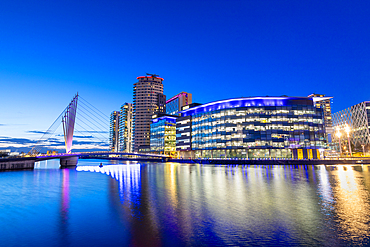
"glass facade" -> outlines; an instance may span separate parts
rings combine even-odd
[[[130,103],[126,103],[121,106],[120,111],[119,132],[119,151],[128,152],[132,152],[132,104]]]
[[[177,112],[181,111],[181,107],[188,105],[192,103],[192,94],[186,92],[182,92],[172,97],[168,100],[166,102],[166,114],[179,116],[180,114]]]
[[[176,126],[176,147],[177,151],[187,151],[191,150],[191,116],[186,116],[188,117],[180,117],[177,119]]]
[[[362,145],[365,145],[366,150],[370,149],[370,101],[365,101],[360,103],[338,112],[332,114],[333,120],[333,125],[337,132],[341,132],[342,134],[341,142],[344,147],[348,146],[347,138],[347,133],[344,131],[346,126],[348,125],[350,129],[350,133],[349,134],[351,142],[353,146],[353,152],[362,152],[363,150]],[[335,136],[335,143],[339,152],[339,139]]]
[[[152,123],[150,127],[150,148],[151,152],[162,154],[174,155],[176,152],[176,118],[174,117],[165,116],[153,119]]]
[[[112,151],[117,152],[119,147],[119,128],[120,112],[118,111],[113,111],[110,116],[110,122],[109,141],[109,147],[110,151]]]
[[[179,98],[175,98],[174,100],[170,101],[167,103],[166,104],[166,114],[174,115],[178,113],[179,111]]]
[[[292,157],[292,153],[291,149],[317,149],[325,147],[323,120],[323,110],[315,107],[312,100],[306,97],[293,98],[289,97],[257,97],[255,98],[243,98],[217,101],[182,111],[183,117],[191,116],[191,148],[195,158],[199,157],[208,158],[220,158],[224,157],[233,158],[267,158],[271,157],[282,158],[288,158]]]

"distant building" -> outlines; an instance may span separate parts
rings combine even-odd
[[[172,155],[176,155],[176,120],[177,116],[171,116],[168,115],[159,117],[153,119],[150,128],[151,135],[150,136],[150,151],[154,153]]]
[[[0,157],[6,157],[10,155],[11,151],[10,149],[6,149],[4,150],[0,150]]]
[[[362,145],[366,146],[366,150],[370,150],[370,101],[365,101],[350,107],[338,112],[332,114],[333,120],[333,125],[336,131],[342,131],[342,143],[347,141],[346,134],[344,130],[347,124],[350,128],[350,138],[351,142],[354,147],[354,151],[362,151]],[[337,137],[335,142],[338,143]]]
[[[140,148],[140,150],[147,150],[150,146],[150,125],[152,121],[152,115],[159,113],[165,113],[165,95],[163,95],[163,78],[158,77],[154,74],[147,74],[147,76],[143,76],[137,77],[138,81],[134,84],[133,103],[133,152],[138,152]]]
[[[130,103],[126,103],[121,106],[120,112],[119,133],[119,151],[126,152],[132,152],[132,104]]]
[[[178,112],[181,111],[181,107],[188,105],[192,103],[192,94],[184,92],[182,92],[172,97],[168,100],[166,102],[166,114],[173,115],[179,115]]]
[[[307,97],[313,98],[314,103],[317,108],[319,108],[323,109],[324,125],[326,133],[330,140],[332,133],[333,135],[333,124],[331,108],[331,104],[333,97],[326,97],[325,95],[321,94],[312,94]]]
[[[110,124],[109,141],[109,145],[110,151],[117,152],[119,149],[119,130],[120,112],[118,111],[113,111],[110,116]]]

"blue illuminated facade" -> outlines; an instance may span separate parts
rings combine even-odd
[[[156,118],[152,120],[152,124],[150,126],[150,151],[154,153],[163,154],[174,155],[176,152],[176,117],[170,116],[162,116]]]
[[[252,98],[239,98],[216,101],[181,111],[183,117],[190,117],[191,125],[191,151],[184,156],[211,158],[235,157],[240,158],[289,158],[293,156],[293,149],[319,149],[325,147],[323,120],[323,110],[315,107],[312,99],[307,97],[254,97]]]

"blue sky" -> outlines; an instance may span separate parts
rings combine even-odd
[[[334,96],[333,110],[337,111],[365,100],[369,100],[370,58],[370,1],[270,1],[266,0],[220,1],[60,1],[13,1],[2,0],[0,4],[0,108],[0,137],[38,139],[41,135],[27,131],[43,131],[48,128],[77,92],[108,116],[112,110],[118,110],[121,104],[132,101],[132,89],[137,77],[153,72],[164,78],[164,93],[170,97],[182,91],[193,93],[193,101],[203,103],[215,100],[243,96],[277,96],[282,95],[305,96],[314,92]]]

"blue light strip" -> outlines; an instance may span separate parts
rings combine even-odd
[[[223,100],[212,102],[202,105],[184,110],[179,112],[184,116],[187,116],[201,113],[206,112],[214,111],[222,109],[226,109],[244,107],[272,106],[283,106],[294,105],[292,100],[305,100],[311,101],[311,105],[313,105],[312,98],[304,97],[253,97],[251,98],[238,98]]]
[[[160,120],[165,120],[171,123],[176,123],[176,119],[177,119],[176,117],[164,116],[160,117],[157,118],[153,119],[152,118],[152,123],[156,123]]]

